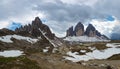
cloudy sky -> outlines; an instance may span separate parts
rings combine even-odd
[[[75,26],[79,21],[83,23],[86,27],[89,23],[92,23],[97,29],[98,30],[103,34],[107,35],[109,38],[113,33],[120,34],[120,17],[119,12],[120,14],[120,10],[119,3],[120,5],[120,0],[0,0],[0,28],[11,27],[9,26],[13,24],[11,23],[16,23],[24,25],[29,23],[37,16],[39,16],[43,22],[44,23],[50,26],[51,30],[58,36],[65,36],[65,32],[67,28],[71,26]]]

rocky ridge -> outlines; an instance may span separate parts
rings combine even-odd
[[[43,32],[47,37],[51,39],[54,39],[55,35],[50,31],[50,28],[48,26],[42,23],[42,22],[39,17],[36,17],[34,21],[32,21],[32,24],[29,24],[24,26],[21,26],[20,28],[18,28],[15,31],[17,34],[21,34],[21,35],[30,35],[30,36],[37,37],[41,36],[42,34],[41,33]],[[40,31],[40,30],[42,30]],[[43,31],[41,32],[41,31]]]

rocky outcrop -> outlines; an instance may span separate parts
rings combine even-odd
[[[47,25],[43,24],[41,20],[40,21],[39,17],[36,17],[34,21],[32,21],[32,24],[24,25],[26,26],[21,26],[21,27],[16,29],[15,31],[16,33],[22,35],[26,36],[30,35],[28,36],[38,37],[42,35],[43,32],[48,38],[53,39],[54,39],[54,37],[55,35],[51,32],[49,27]]]
[[[85,31],[84,30],[84,25],[80,22],[75,26],[75,30],[72,25],[72,27],[70,27],[67,31],[67,35],[65,36],[84,36],[85,35],[91,37],[101,37],[102,36],[100,32],[97,30],[96,29],[92,24],[89,24]]]
[[[84,35],[84,26],[80,21],[75,27],[75,31],[73,27],[73,26],[68,29],[67,31],[67,35],[65,36],[80,36]]]
[[[73,26],[71,27],[67,30],[67,35],[65,36],[73,36],[74,35]]]
[[[90,37],[94,37],[99,36],[100,38],[101,34],[101,33],[97,31],[93,25],[91,24],[90,23],[86,29],[85,34],[86,35]]]
[[[4,28],[2,29],[0,29],[0,36],[10,35],[15,34],[15,32],[11,30]]]
[[[85,34],[86,35],[90,37],[95,37],[96,35],[96,31],[95,27],[91,24],[90,23],[86,29]]]
[[[76,36],[80,36],[84,35],[84,26],[80,21],[76,26],[74,31],[75,35]]]

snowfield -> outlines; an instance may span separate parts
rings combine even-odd
[[[110,47],[120,47],[120,43],[114,43],[110,44],[112,43],[107,43],[107,45],[105,46]]]
[[[72,42],[76,41],[74,42],[109,42],[110,40],[105,39],[98,37],[100,38],[94,37],[82,36],[71,36],[73,37],[70,36],[68,37],[67,37],[63,40]]]
[[[72,53],[71,51],[66,54],[70,56],[72,57],[65,56],[63,57],[67,60],[70,60],[74,62],[83,61],[85,61],[97,59],[106,59],[112,56],[112,55],[119,54],[120,54],[120,48],[116,48],[120,46],[120,44],[117,44],[115,47],[114,44],[116,43],[109,43],[105,46],[111,47],[112,48],[108,48],[104,50],[100,51],[101,50],[96,50],[96,49],[92,51],[94,52],[89,52],[84,55],[76,55],[79,53],[77,52]]]
[[[31,43],[34,43],[38,41],[38,39],[34,39],[29,37],[26,37],[18,35],[5,35],[7,36],[2,36],[0,37],[0,41],[9,43],[13,43],[14,42],[10,39],[13,38],[20,40],[25,40]]]
[[[23,51],[17,50],[5,50],[7,51],[0,52],[0,56],[7,57],[17,57],[23,55]]]

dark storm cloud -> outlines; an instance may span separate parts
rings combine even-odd
[[[48,3],[40,4],[36,7],[34,9],[36,10],[45,12],[46,15],[49,20],[54,20],[60,22],[68,21],[72,21],[73,22],[77,20],[78,21],[84,21],[86,19],[90,18],[91,14],[89,14],[92,10],[91,11],[91,7],[87,6],[83,5],[85,6],[81,5],[83,6],[77,5],[73,5],[65,4],[61,2],[57,2],[55,3]]]
[[[64,33],[68,27],[69,27],[76,24],[77,22],[81,21],[82,23],[86,23],[86,21],[89,21],[93,19],[99,19],[103,20],[104,19],[108,16],[114,16],[118,19],[120,19],[119,13],[120,9],[119,5],[120,3],[120,1],[118,0],[94,0],[96,1],[96,3],[92,5],[86,5],[87,2],[87,4],[92,4],[92,1],[95,1],[93,0],[86,0],[86,2],[83,0],[72,0],[75,1],[74,4],[65,3],[60,0],[49,0],[51,1],[45,0],[14,0],[1,0],[0,3],[0,21],[6,21],[10,19],[11,17],[14,18],[20,19],[21,18],[25,19],[31,15],[32,16],[31,12],[34,11],[40,12],[44,13],[46,22],[45,23],[50,26],[53,31],[60,34],[60,33]],[[29,16],[25,17],[26,15],[30,15]],[[84,4],[80,4],[83,3],[84,1]],[[116,29],[115,27],[114,29]]]

